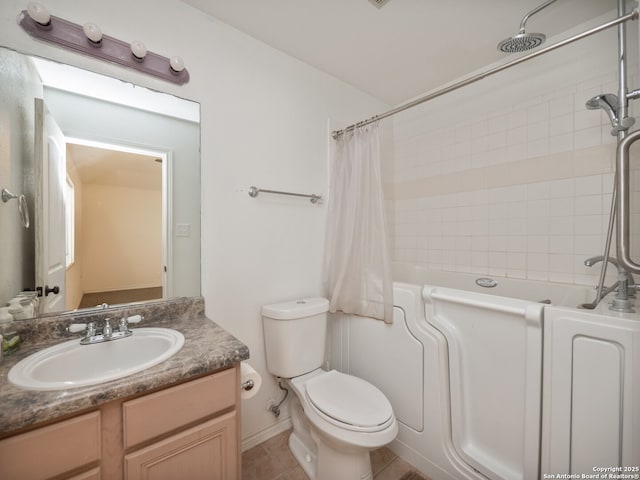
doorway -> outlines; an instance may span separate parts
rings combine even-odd
[[[166,264],[167,200],[165,194],[166,190],[168,156],[166,152],[154,151],[78,139],[66,138],[66,171],[65,200],[67,252],[66,281],[66,304],[68,309],[89,308],[105,303],[109,305],[167,298]]]

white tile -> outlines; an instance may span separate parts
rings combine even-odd
[[[482,120],[472,124],[471,129],[471,138],[474,139],[487,136],[489,132],[489,125],[486,120]]]
[[[549,214],[550,200],[546,199],[531,199],[527,204],[527,215],[529,218],[534,217],[547,217]]]
[[[549,154],[549,139],[546,137],[535,140],[529,141],[527,143],[527,158],[533,158],[543,156]]]
[[[546,235],[528,235],[527,238],[527,252],[532,253],[549,253],[549,237]]]
[[[602,229],[601,226],[602,220],[600,215],[583,215],[574,217],[574,231],[576,236],[583,235],[598,235],[602,233]]]
[[[518,127],[511,128],[507,130],[506,139],[507,146],[511,146],[526,143],[527,139],[527,126],[520,126]]]
[[[601,126],[589,128],[586,129],[576,130],[574,134],[574,148],[578,149],[596,146],[601,144]]]
[[[501,115],[495,116],[488,119],[488,133],[495,133],[505,131],[507,130],[507,124],[508,120],[507,118],[507,114],[503,114]]]
[[[527,233],[530,235],[550,235],[550,225],[549,218],[545,216],[546,217],[531,217],[527,218]]]
[[[523,142],[518,144],[510,145],[507,148],[506,153],[508,161],[518,161],[527,158],[527,144]]]
[[[568,114],[573,114],[574,110],[574,97],[566,92],[565,92],[560,96],[555,98],[549,102],[549,118],[553,118]]]
[[[569,133],[573,133],[574,129],[574,118],[573,113],[569,113],[564,115],[553,118],[549,120],[549,135],[557,135]]]
[[[549,183],[549,194],[550,198],[571,197],[574,195],[574,182],[572,178],[566,179],[551,181]]]
[[[507,263],[507,254],[500,252],[489,252],[489,266],[495,268],[506,269]]]
[[[509,218],[507,221],[508,235],[527,235],[527,219],[522,217],[516,217],[514,218]]]
[[[598,127],[602,124],[600,111],[586,110],[586,109],[575,112],[574,116],[574,120],[575,130],[581,130],[588,129],[594,127]]]
[[[527,263],[527,253],[511,253],[511,252],[507,254],[507,270],[519,270],[526,271]]]
[[[573,236],[574,230],[574,224],[572,216],[561,216],[556,217],[549,217],[549,234],[552,236],[559,236],[569,235]]]
[[[584,255],[585,259],[591,256],[595,256],[601,254],[603,248],[602,237],[601,235],[576,235],[574,239],[574,254]]]
[[[569,284],[574,283],[574,278],[572,272],[553,272],[549,271],[549,281],[557,283],[567,283]]]
[[[550,235],[549,238],[549,252],[553,254],[571,254],[573,251],[574,241],[574,237],[571,235]]]
[[[527,236],[523,235],[509,235],[507,238],[506,250],[510,253],[514,253],[518,252],[522,253],[527,252]]]
[[[505,131],[502,131],[490,134],[487,138],[487,146],[489,150],[495,150],[505,148],[507,144],[507,135]]]
[[[540,103],[542,104],[532,106],[527,109],[527,122],[529,125],[540,122],[548,120],[548,103]]]
[[[570,151],[573,150],[574,144],[574,136],[573,131],[571,132],[557,135],[552,132],[549,138],[549,153],[552,154]]]
[[[602,195],[585,195],[576,197],[575,202],[575,215],[595,215],[602,214]]]
[[[592,175],[594,176],[578,177],[574,178],[575,194],[576,196],[589,195],[598,195],[602,193],[602,176],[598,175]]]
[[[548,272],[549,259],[549,255],[546,253],[527,253],[527,270],[540,271],[544,271]]]
[[[526,110],[515,110],[507,115],[507,125],[508,129],[513,129],[513,128],[525,126],[527,122],[527,114]]]
[[[507,275],[505,275],[509,278],[524,279],[526,278],[526,270],[524,269],[512,269],[508,268],[507,271]]]
[[[572,197],[568,197],[566,198],[554,198],[550,199],[549,204],[549,213],[550,217],[564,217],[573,216],[574,212],[575,199]]]
[[[549,272],[547,271],[543,271],[527,270],[527,279],[529,280],[546,282],[549,278]],[[542,300],[546,300],[544,299],[539,299]]]
[[[537,122],[538,123],[529,124],[527,128],[527,141],[530,142],[537,140],[544,139],[548,138],[549,130],[549,124],[547,121]]]

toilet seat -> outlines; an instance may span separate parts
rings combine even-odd
[[[375,432],[383,430],[393,423],[395,419],[391,405],[385,395],[376,387],[363,379],[331,370],[308,380],[306,384],[306,397],[314,411],[325,420],[341,428],[359,432]]]

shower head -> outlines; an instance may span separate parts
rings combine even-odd
[[[611,135],[616,136],[618,132],[628,130],[635,122],[635,118],[627,116],[619,120],[618,103],[619,105],[618,96],[611,94],[603,94],[592,97],[585,104],[586,108],[592,110],[602,109],[606,112],[612,125]]]
[[[522,30],[518,34],[508,38],[500,42],[497,47],[500,51],[507,53],[512,53],[521,52],[532,49],[540,45],[545,41],[546,37],[544,34],[538,33],[526,33]]]
[[[592,97],[585,104],[587,109],[593,110],[602,109],[606,112],[611,122],[614,127],[618,125],[618,114],[617,110],[618,98],[615,94],[603,94]]]
[[[546,37],[544,34],[538,33],[525,34],[525,26],[528,19],[532,16],[548,6],[557,0],[548,0],[538,6],[524,16],[521,21],[520,26],[519,33],[500,42],[497,47],[500,51],[507,53],[513,53],[526,51],[534,48],[540,45],[545,41]]]

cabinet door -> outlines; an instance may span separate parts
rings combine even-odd
[[[204,423],[125,456],[125,480],[173,480],[181,478],[192,480],[230,480],[238,478],[238,460],[236,422],[236,412],[234,411]]]

